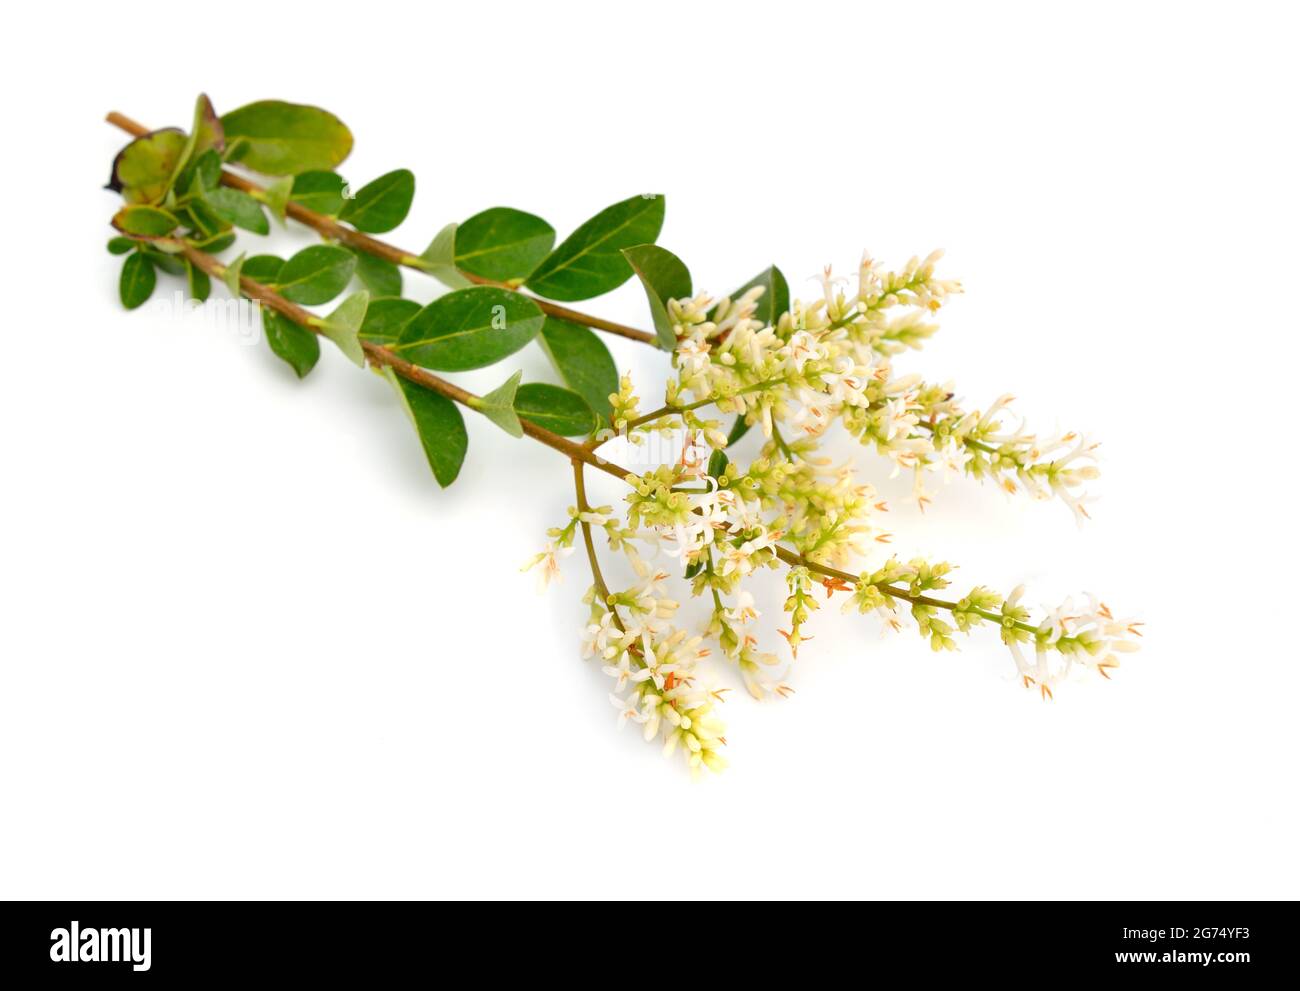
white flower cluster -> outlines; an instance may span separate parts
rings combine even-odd
[[[715,301],[704,295],[668,303],[679,342],[674,356],[679,376],[668,388],[666,408],[680,413],[687,426],[698,428],[714,448],[726,446],[720,423],[695,416],[694,410],[709,404],[761,426],[767,438],[779,438],[782,425],[798,438],[819,438],[836,418],[858,439],[892,461],[896,472],[906,469],[915,473],[915,494],[923,505],[931,500],[923,479],[926,470],[947,477],[960,471],[978,478],[992,478],[1010,492],[1021,489],[1038,498],[1058,496],[1081,518],[1087,515],[1082,485],[1097,477],[1094,447],[1074,434],[1041,441],[1021,423],[1011,428],[1002,419],[1011,397],[1005,395],[985,411],[965,412],[954,401],[952,387],[926,384],[917,374],[895,376],[890,356],[918,346],[938,328],[926,321],[961,285],[934,276],[939,251],[921,260],[913,258],[900,272],[888,272],[864,255],[853,296],[845,293],[845,281],[824,270],[822,299],[795,303],[770,326],[755,317],[764,288],[753,287],[736,300]],[[620,429],[633,419],[621,418]]]
[[[1088,594],[1083,608],[1077,608],[1072,597],[1048,612],[1036,628],[1030,629],[1004,621],[1003,636],[1026,687],[1036,684],[1045,698],[1050,698],[1055,687],[1077,667],[1093,669],[1106,678],[1110,677],[1108,672],[1120,666],[1120,654],[1138,651],[1142,624],[1132,619],[1117,619],[1105,604]],[[1028,617],[1028,612],[1017,607],[1025,586],[1018,586],[1007,599],[1004,615],[1023,623]],[[1030,664],[1024,653],[1024,645],[1033,645],[1035,660]]]
[[[664,621],[676,609],[676,603],[655,596],[661,576],[655,576],[637,588],[610,598],[614,609],[630,600],[638,604],[625,611],[639,618],[625,624],[614,610],[601,602],[594,588],[587,599],[592,605],[591,620],[582,633],[584,657],[599,656],[603,671],[615,681],[609,702],[617,709],[620,727],[630,722],[640,724],[645,741],[662,736],[665,756],[681,749],[693,771],[703,767],[716,772],[727,766],[718,748],[726,744],[724,726],[714,710],[723,693],[698,687],[697,663],[710,653],[701,646],[703,637],[689,635]]]
[[[706,638],[737,668],[748,691],[759,698],[792,694],[786,680],[820,601],[842,593],[844,610],[877,614],[889,630],[902,630],[908,620],[935,651],[956,650],[958,636],[985,624],[996,626],[1026,687],[1036,686],[1045,700],[1072,670],[1092,668],[1106,677],[1135,646],[1140,624],[1116,618],[1091,597],[1079,609],[1070,601],[1035,620],[1021,603],[1023,588],[1006,597],[978,585],[958,599],[943,598],[953,566],[945,562],[889,560],[873,571],[844,571],[891,537],[877,522],[885,507],[871,487],[857,482],[851,465],[835,466],[816,447],[833,421],[916,477],[916,495],[928,500],[920,479],[931,473],[993,479],[1004,489],[1060,498],[1079,516],[1086,516],[1084,485],[1096,477],[1095,445],[1075,433],[1042,441],[1012,419],[1006,395],[981,412],[961,409],[950,385],[930,385],[915,375],[894,375],[891,356],[918,345],[936,329],[924,320],[961,287],[934,277],[938,253],[889,273],[865,257],[851,298],[828,268],[823,277],[823,299],[795,304],[773,323],[758,319],[761,287],[718,302],[705,295],[666,304],[679,341],[664,408],[642,415],[630,375],[624,376],[611,400],[614,427],[633,442],[653,431],[683,431],[681,457],[642,474],[627,474],[626,514],[586,505],[580,466],[577,471],[578,504],[531,563],[548,582],[582,533],[594,582],[586,598],[592,613],[582,636],[585,657],[596,657],[615,684],[610,697],[621,724],[637,722],[647,740],[663,738],[665,752],[682,751],[692,768],[722,769],[723,728],[715,710],[723,695],[700,685]],[[761,648],[755,631],[760,617],[749,583],[755,574],[786,567],[787,663]],[[680,570],[695,596],[710,596],[713,606],[701,636],[672,625],[680,604],[667,593],[668,574],[647,563],[655,556]],[[767,438],[757,458],[743,466],[728,459],[723,423],[700,414],[709,405],[760,426]],[[590,536],[602,530],[609,549],[626,555],[639,581],[623,591],[609,591]]]

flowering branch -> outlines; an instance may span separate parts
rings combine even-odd
[[[260,304],[267,343],[301,376],[312,371],[324,337],[352,361],[381,373],[395,387],[440,486],[454,483],[469,445],[461,410],[469,408],[514,437],[528,437],[564,455],[572,469],[576,503],[530,563],[543,585],[558,578],[580,532],[591,577],[583,656],[600,656],[621,726],[634,721],[669,753],[681,749],[691,769],[721,770],[726,739],[716,709],[728,689],[703,685],[709,639],[756,697],[790,695],[787,678],[821,602],[843,592],[842,610],[876,614],[888,629],[902,630],[906,616],[934,651],[955,650],[957,634],[994,624],[1024,683],[1046,699],[1076,669],[1109,674],[1136,645],[1141,623],[1118,617],[1091,595],[1031,617],[1018,588],[1005,596],[979,585],[947,598],[951,563],[892,557],[863,570],[849,567],[893,538],[878,522],[886,506],[847,464],[836,468],[817,448],[832,423],[914,475],[917,500],[927,505],[926,475],[963,473],[1039,497],[1058,496],[1081,520],[1087,516],[1084,485],[1098,477],[1094,445],[1075,432],[1044,440],[1008,419],[1008,395],[981,411],[961,408],[953,388],[894,371],[893,360],[938,330],[929,320],[961,286],[935,275],[938,252],[889,272],[864,255],[854,289],[825,269],[820,300],[794,300],[775,266],[722,299],[696,292],[681,259],[653,243],[662,222],[662,197],[634,197],[603,210],[555,247],[554,229],[532,214],[496,207],[443,230],[423,256],[412,256],[369,235],[395,227],[408,210],[415,180],[405,169],[378,178],[348,199],[334,167],[349,152],[352,136],[337,118],[316,108],[263,100],[218,118],[201,96],[191,131],[147,131],[117,114],[109,119],[138,136],[115,161],[111,186],[124,195],[109,250],[125,256],[119,292],[129,308],[150,298],[158,271],[185,275],[193,297],[206,300],[213,280]],[[605,346],[583,326],[612,329],[552,301],[592,298],[636,274],[645,291],[655,331],[613,330],[671,351],[673,370],[660,407],[643,415],[631,375],[619,376]],[[265,233],[265,208],[302,220],[331,242],[306,248],[286,260],[267,255],[217,260],[235,241],[234,226]],[[536,339],[570,389],[511,376],[484,396],[469,392],[441,375],[497,364]],[[760,648],[751,577],[768,568],[785,568],[788,662]],[[597,453],[615,435],[636,446],[651,436],[671,436],[681,455],[637,475]],[[679,606],[666,585],[674,569],[713,608],[701,634],[673,625]],[[424,270],[459,288],[425,306],[400,297],[400,267]],[[626,482],[625,512],[590,504],[584,482],[587,465]],[[597,533],[636,575],[631,587],[611,587],[598,559]],[[735,444],[752,425],[765,434],[757,456],[746,464],[733,459]],[[343,294],[355,274],[367,285],[324,316],[310,310]],[[280,178],[261,186],[223,167],[231,162]],[[708,406],[735,417],[729,432],[703,412]]]

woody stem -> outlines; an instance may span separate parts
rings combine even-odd
[[[371,364],[390,367],[397,375],[476,411],[480,405],[479,397],[434,374],[407,361],[388,348],[368,341],[361,341],[362,347]],[[525,434],[563,454],[621,479],[629,475],[627,471],[599,457],[581,445],[554,433],[524,418],[519,419]],[[243,294],[271,308],[293,322],[315,333],[319,333],[312,314],[268,287],[246,276],[240,276],[240,288]],[[162,242],[175,249],[196,267],[219,279],[225,275],[225,266],[210,255],[190,245],[181,238]]]
[[[586,520],[579,518],[579,522],[596,592],[602,602],[610,611],[613,623],[622,632],[626,631],[618,612],[617,607],[610,604],[610,592],[601,571],[592,536],[590,524]],[[586,496],[583,462],[572,458],[578,514],[588,513],[591,509]]]

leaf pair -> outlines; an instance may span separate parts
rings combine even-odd
[[[521,284],[542,296],[563,301],[587,299],[615,289],[632,276],[632,269],[620,252],[625,248],[654,241],[663,225],[664,197],[655,195],[634,197],[611,206],[592,217],[554,249],[555,229],[541,217],[508,207],[494,207],[443,229],[422,255],[422,266],[452,288],[468,284],[461,272],[494,281]]]

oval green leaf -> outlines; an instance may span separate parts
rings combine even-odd
[[[268,254],[251,256],[244,260],[241,271],[241,275],[263,285],[273,287],[285,262],[277,256]]]
[[[400,269],[390,262],[364,252],[356,252],[356,275],[369,290],[377,296],[400,296],[402,289],[402,275]]]
[[[228,187],[220,186],[204,194],[204,200],[217,216],[237,227],[262,235],[269,234],[269,223],[260,203],[247,193]]]
[[[458,475],[467,450],[468,438],[463,418],[455,403],[441,395],[397,376],[390,367],[385,367],[383,372],[395,389],[416,429],[428,462],[440,486],[444,488],[452,484]]]
[[[190,242],[193,246],[206,253],[215,254],[222,252],[233,245],[237,239],[235,234],[231,232],[223,232],[200,240],[194,240]]]
[[[200,94],[196,101],[193,128],[194,140],[193,155],[201,155],[210,150],[222,151],[225,147],[225,136],[221,121],[217,115],[210,100],[206,94]]]
[[[745,415],[743,414],[737,416],[729,433],[727,439],[727,447],[732,446],[745,436],[749,430],[751,425],[747,422]]]
[[[582,436],[590,433],[597,427],[597,419],[587,401],[576,393],[558,386],[545,383],[530,383],[519,386],[516,392],[513,405],[517,415],[562,436]]]
[[[178,255],[159,250],[146,242],[141,245],[139,249],[145,256],[149,258],[156,268],[170,275],[181,276],[186,275],[186,261]]]
[[[280,271],[277,281],[280,294],[291,301],[305,305],[315,305],[327,302],[339,295],[347,287],[356,265],[356,258],[351,252],[338,246],[321,244],[310,246],[297,253],[286,262]]]
[[[729,298],[734,301],[740,298],[743,294],[756,286],[762,286],[765,290],[756,303],[755,318],[767,325],[774,325],[784,313],[790,310],[790,295],[787,281],[777,266],[771,266],[732,293]]]
[[[199,302],[207,301],[211,291],[211,280],[207,273],[202,269],[187,261],[185,263],[188,289],[190,297]]]
[[[729,463],[729,459],[723,450],[714,450],[711,454],[707,466],[707,472],[709,476],[715,479],[719,478],[724,474]]]
[[[114,161],[109,188],[122,192],[124,199],[129,203],[157,203],[165,196],[189,143],[186,134],[178,128],[167,128],[146,134],[134,140],[121,150]]]
[[[672,351],[676,346],[677,339],[667,307],[668,300],[689,298],[692,294],[690,272],[682,261],[671,252],[652,244],[643,244],[626,249],[622,252],[642,282],[650,306],[658,344],[661,348]]]
[[[540,217],[511,208],[497,207],[480,212],[459,225],[456,234],[454,263],[456,267],[484,278],[502,281],[527,277],[547,255],[554,245],[556,233],[553,227]]]
[[[195,198],[188,201],[183,213],[177,213],[182,220],[188,220],[192,229],[204,237],[211,237],[221,233],[230,231],[232,225],[221,217],[201,198]]]
[[[412,300],[395,297],[372,299],[359,333],[363,340],[390,347],[396,342],[402,328],[421,308],[420,304]]]
[[[320,356],[319,336],[267,307],[262,307],[261,311],[263,327],[267,341],[273,353],[288,363],[299,379],[306,376],[316,364]]]
[[[351,151],[353,138],[347,127],[334,115],[317,107],[272,100],[255,102],[227,113],[220,119],[226,139],[232,146],[239,143],[234,158],[249,168],[268,175],[294,175],[311,170],[330,170],[344,160]]]
[[[343,208],[345,201],[343,193],[346,186],[346,180],[336,173],[328,171],[313,170],[294,176],[290,200],[316,212],[335,218]]]
[[[581,396],[602,422],[607,421],[612,411],[609,399],[610,394],[617,392],[619,379],[617,368],[607,347],[594,332],[588,328],[547,316],[538,341],[567,386]]]
[[[112,224],[124,233],[147,237],[163,237],[175,230],[179,223],[178,219],[168,211],[155,207],[144,205],[135,205],[122,208],[113,218]]]
[[[349,223],[358,230],[370,233],[384,233],[397,227],[405,218],[411,206],[415,189],[415,178],[412,172],[406,169],[398,169],[376,179],[366,185],[350,199],[346,200],[339,215],[339,219]]]
[[[459,371],[486,367],[519,350],[540,332],[545,317],[536,304],[518,293],[494,287],[477,286],[458,290],[441,297],[422,309],[403,327],[394,350],[413,363],[435,370]]]
[[[568,301],[587,299],[615,289],[632,276],[632,268],[622,254],[622,249],[654,242],[662,227],[665,205],[664,196],[647,195],[630,198],[607,208],[583,224],[542,261],[526,283],[535,292],[552,299]]]
[[[119,282],[119,293],[121,301],[127,309],[133,309],[143,304],[152,294],[156,285],[156,273],[153,263],[141,253],[137,252],[131,254],[125,259]]]
[[[184,166],[174,185],[178,195],[198,195],[219,185],[221,177],[221,157],[216,150],[210,148],[196,156]]]

